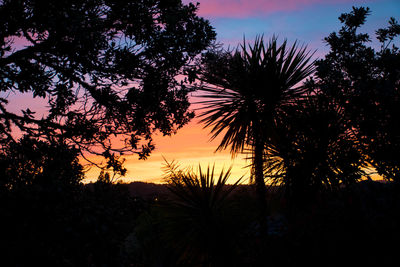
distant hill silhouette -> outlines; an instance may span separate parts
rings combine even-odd
[[[160,184],[141,182],[132,182],[128,184],[122,184],[122,185],[127,187],[129,192],[132,196],[144,198],[142,199],[153,199],[157,197],[164,196],[168,195],[169,193],[168,188],[167,190],[166,184]]]
[[[159,184],[143,182],[136,181],[136,182],[118,184],[118,186],[120,186],[127,189],[129,193],[132,197],[137,197],[141,198],[145,200],[149,200],[153,199],[157,197],[167,196],[169,192],[166,186],[166,184]],[[89,183],[84,186],[86,186],[90,188],[92,188],[94,184],[95,183]]]
[[[170,192],[167,187],[167,184],[158,184],[149,182],[145,182],[135,181],[136,182],[118,184],[118,185],[126,188],[132,197],[139,197],[145,200],[149,200],[157,198],[165,198],[169,196]],[[238,185],[238,192],[248,191],[252,191],[252,186],[248,185]],[[92,183],[85,184],[90,188],[94,185]]]

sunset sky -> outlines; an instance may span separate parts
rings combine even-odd
[[[400,8],[400,0],[371,0],[367,1],[347,0],[255,0],[248,1],[242,0],[200,0],[199,15],[209,20],[217,32],[217,40],[226,46],[235,47],[242,41],[244,36],[250,42],[258,35],[263,34],[267,39],[275,33],[282,41],[285,37],[291,42],[297,40],[301,43],[307,44],[310,49],[317,50],[315,57],[322,57],[328,50],[323,40],[328,34],[341,28],[338,17],[341,13],[351,11],[352,6],[369,6],[372,12],[362,30],[369,33],[373,38],[375,29],[386,26],[389,18],[394,15],[399,20]],[[217,170],[233,166],[231,182],[242,176],[249,177],[249,169],[244,167],[249,164],[244,155],[239,155],[233,160],[228,151],[214,153],[219,141],[209,142],[209,130],[202,127],[195,118],[191,123],[180,130],[175,136],[169,137],[155,136],[156,149],[147,161],[138,161],[135,156],[127,157],[126,165],[128,172],[123,181],[129,181],[134,180],[139,181],[160,182],[162,174],[163,156],[169,161],[175,160],[183,166],[196,166],[200,164],[204,167],[215,164]],[[97,177],[98,171],[93,169],[87,176],[90,181]]]
[[[391,15],[400,21],[400,0],[255,0],[199,0],[200,4],[199,15],[209,20],[217,33],[217,41],[221,43],[226,47],[236,47],[245,38],[250,42],[258,35],[263,34],[265,38],[269,38],[274,34],[278,36],[280,42],[286,37],[291,44],[297,39],[301,44],[306,44],[312,50],[316,50],[315,57],[322,57],[328,50],[322,39],[331,33],[340,29],[338,16],[342,13],[351,11],[352,6],[369,6],[372,12],[362,30],[370,34],[374,41],[374,30],[386,26]],[[209,129],[203,129],[196,118],[174,136],[168,137],[154,136],[156,149],[147,161],[138,161],[136,156],[130,156],[126,158],[127,176],[121,180],[127,182],[135,180],[136,181],[161,182],[163,157],[170,161],[175,160],[183,166],[187,166],[200,164],[204,167],[215,164],[217,170],[233,166],[231,182],[241,176],[249,177],[249,170],[244,167],[250,163],[244,160],[245,155],[239,155],[233,160],[228,151],[214,153],[220,139],[209,142]],[[17,100],[20,106],[26,103],[32,104],[32,96],[19,96]],[[99,170],[92,168],[87,174],[87,181],[91,181],[97,178]],[[36,101],[34,105],[39,109],[44,104]],[[185,3],[197,1],[184,0]]]

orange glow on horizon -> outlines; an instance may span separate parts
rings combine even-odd
[[[226,170],[232,166],[231,174],[228,183],[233,183],[243,176],[242,183],[248,183],[250,174],[250,170],[247,166],[250,162],[245,159],[246,155],[240,154],[233,159],[228,149],[223,151],[215,152],[221,138],[214,139],[213,141],[209,141],[210,137],[208,129],[203,129],[201,124],[198,123],[198,119],[194,119],[189,124],[178,130],[177,134],[170,136],[154,135],[154,143],[156,148],[147,160],[138,160],[137,155],[129,155],[124,157],[126,161],[124,165],[128,170],[126,176],[121,178],[120,181],[125,182],[139,181],[157,183],[163,183],[163,173],[162,168],[165,163],[164,158],[169,162],[175,161],[183,168],[190,167],[197,169],[200,163],[202,169],[215,165],[215,179],[222,169]],[[85,182],[95,181],[99,174],[99,169],[92,167],[86,174]],[[90,156],[91,160],[98,160],[100,157]]]

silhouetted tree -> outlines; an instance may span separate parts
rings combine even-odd
[[[345,116],[344,109],[329,97],[319,92],[315,92],[295,103],[285,108],[285,115],[277,119],[276,136],[273,143],[270,143],[266,152],[265,175],[275,184],[282,185],[287,199],[298,207],[315,200],[316,193],[325,190],[338,190],[341,186],[354,184],[364,173],[362,169],[365,165],[365,158],[359,148],[358,142],[352,134]]]
[[[214,178],[214,167],[209,167],[203,172],[200,166],[197,173],[189,170],[180,172],[172,165],[168,165],[171,167],[168,173],[170,183],[168,187],[172,194],[166,225],[167,229],[166,237],[174,249],[180,252],[179,262],[183,263],[201,266],[220,266],[224,264],[232,265],[233,257],[235,248],[234,227],[235,214],[231,214],[234,208],[231,201],[230,202],[232,193],[241,179],[239,179],[232,185],[226,185],[227,181],[230,175],[230,168],[225,173],[223,170],[217,175],[217,179]]]
[[[2,148],[0,152],[0,186],[5,190],[15,191],[25,187],[40,186],[56,186],[60,190],[73,187],[78,185],[84,177],[83,169],[78,160],[78,151],[62,143],[50,143],[33,139],[26,135],[17,142],[11,142]]]
[[[2,266],[30,266],[34,265],[57,266],[119,266],[124,260],[122,249],[126,237],[133,229],[137,215],[141,210],[141,201],[131,197],[122,185],[116,185],[103,181],[90,185],[84,185],[80,182],[83,177],[82,167],[78,160],[78,151],[64,144],[39,141],[25,136],[17,143],[12,142],[4,146],[0,154],[0,211],[2,218],[0,249],[2,253]]]
[[[321,60],[317,62],[317,79],[314,86],[335,100],[345,110],[346,118],[351,125],[353,135],[356,137],[364,154],[369,156],[368,161],[381,175],[390,180],[396,180],[400,173],[400,158],[398,152],[400,148],[400,130],[398,122],[400,118],[400,100],[399,95],[400,73],[400,55],[397,39],[400,34],[400,26],[394,18],[389,19],[389,27],[375,31],[381,48],[377,50],[367,45],[370,40],[370,35],[363,33],[358,33],[359,28],[364,24],[370,12],[369,8],[359,7],[353,7],[352,12],[342,14],[339,19],[343,25],[338,33],[334,32],[324,39],[330,47],[330,52]]]
[[[184,5],[180,0],[154,1],[74,0],[70,1],[6,0],[0,3],[0,89],[2,93],[0,100],[0,131],[2,143],[13,139],[13,128],[33,136],[53,139],[59,137],[76,146],[81,151],[89,151],[113,159],[114,152],[133,152],[145,159],[154,148],[150,134],[157,129],[168,136],[184,125],[193,115],[188,109],[187,89],[184,82],[178,82],[175,77],[182,73],[182,69],[216,37],[208,21],[196,16],[197,6],[191,4]],[[6,94],[32,93],[33,100],[41,98],[49,104],[38,114],[28,108],[20,113],[10,111]],[[111,138],[118,134],[123,141],[117,147],[112,145]]]
[[[311,62],[311,56],[305,47],[298,47],[297,42],[288,48],[285,40],[279,47],[274,36],[266,46],[262,37],[257,37],[253,46],[244,43],[235,51],[216,51],[205,54],[203,58],[204,69],[198,78],[206,84],[200,88],[205,93],[200,96],[206,98],[202,103],[205,110],[200,114],[201,122],[205,123],[205,127],[211,127],[212,140],[223,133],[223,138],[217,150],[225,149],[230,146],[232,154],[243,152],[246,147],[251,147],[255,184],[262,216],[264,219],[266,212],[266,190],[263,173],[264,151],[267,144],[275,134],[275,121],[281,114],[283,106],[290,105],[300,96],[304,94],[305,88],[298,84],[313,72],[314,68]]]

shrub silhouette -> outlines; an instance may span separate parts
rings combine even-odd
[[[232,266],[235,261],[240,239],[241,228],[244,224],[243,219],[239,217],[242,212],[236,205],[233,196],[240,179],[232,185],[225,184],[230,174],[230,169],[219,173],[218,178],[214,178],[214,168],[208,168],[204,172],[200,166],[197,174],[192,170],[179,170],[174,163],[167,163],[167,173],[166,178],[168,182],[167,186],[170,192],[170,196],[167,200],[159,201],[151,212],[142,216],[142,222],[137,229],[134,240],[139,244],[138,249],[147,250],[143,252],[148,258],[143,260],[150,266],[155,266],[159,260],[168,266],[221,266],[225,264]],[[159,239],[164,244],[160,247],[154,248],[152,241]],[[158,254],[149,256],[149,251]]]
[[[121,185],[114,185],[100,182],[87,187],[79,182],[83,179],[82,167],[78,162],[77,151],[63,144],[53,144],[24,137],[17,143],[10,143],[0,156],[1,175],[0,210],[2,221],[0,248],[2,252],[2,265],[7,266],[30,266],[34,265],[51,266],[89,266],[94,265],[115,266],[124,263],[124,256],[121,252],[124,238],[133,230],[136,217],[141,209],[141,202],[131,197]]]
[[[265,174],[273,184],[281,186],[285,193],[285,197],[296,207],[315,201],[317,193],[326,190],[337,190],[341,187],[353,184],[360,180],[365,173],[362,168],[366,167],[365,158],[360,149],[356,139],[351,134],[350,125],[347,124],[344,110],[327,96],[321,93],[306,96],[291,106],[286,107],[285,115],[277,120],[277,135],[274,142],[268,146],[265,167]]]

